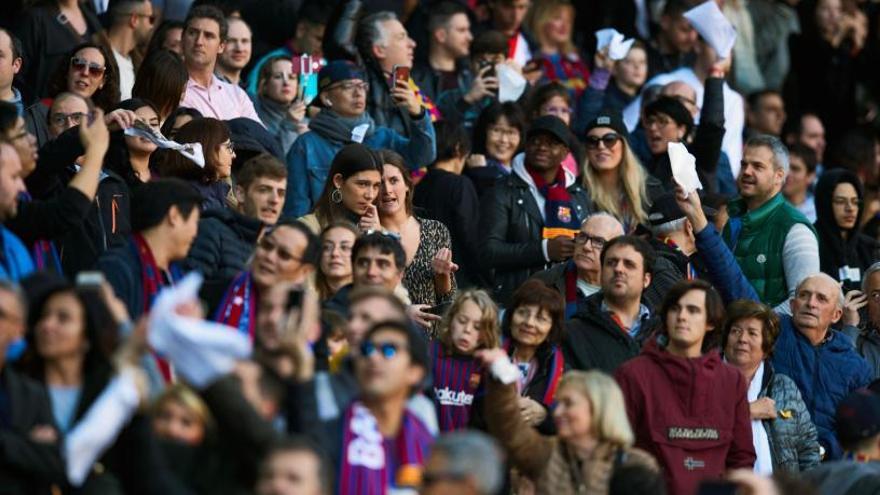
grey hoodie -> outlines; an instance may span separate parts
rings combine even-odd
[[[880,462],[874,461],[866,463],[861,463],[849,460],[827,462],[814,469],[801,473],[804,479],[814,484],[818,488],[820,495],[844,495],[857,481],[866,476],[880,476]]]

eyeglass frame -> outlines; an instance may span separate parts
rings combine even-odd
[[[598,150],[600,143],[605,146],[603,148],[610,150],[620,142],[623,138],[618,132],[610,132],[599,136],[586,136],[585,141],[585,147],[589,150]]]
[[[54,112],[48,117],[49,122],[59,125],[63,125],[72,120],[75,125],[80,125],[83,118],[91,119],[94,115],[94,112],[73,112],[69,113],[59,112]],[[59,117],[63,117],[63,122],[55,122]]]
[[[81,57],[75,56],[70,59],[69,65],[70,69],[81,72],[86,71],[90,77],[104,77],[107,68],[106,65],[102,66],[96,63]]]
[[[574,240],[575,244],[586,246],[588,242],[594,247],[601,251],[608,242],[608,241],[603,238],[598,236],[594,236],[583,232],[580,232],[574,236]]]

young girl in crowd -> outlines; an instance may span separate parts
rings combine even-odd
[[[493,349],[499,346],[498,310],[490,296],[484,290],[467,290],[459,294],[440,323],[439,338],[433,343],[432,350],[434,382],[433,391],[441,432],[466,428],[469,422],[474,397],[482,382],[482,369],[474,356],[475,352],[482,349]]]
[[[202,444],[208,430],[212,427],[213,421],[209,409],[196,392],[181,384],[175,384],[166,389],[155,401],[152,413],[152,427],[157,437],[166,440],[195,447]]]

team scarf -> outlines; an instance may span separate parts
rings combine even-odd
[[[393,487],[419,487],[424,463],[427,457],[434,438],[422,422],[409,411],[405,409],[400,431],[396,438],[386,440],[379,431],[377,421],[370,411],[359,401],[355,401],[345,409],[343,420],[343,432],[338,491],[339,495],[386,494]]]
[[[130,244],[140,262],[142,283],[142,292],[144,313],[148,312],[160,290],[167,285],[163,276],[162,270],[157,266],[150,247],[139,233],[134,233]],[[166,384],[173,382],[173,374],[170,363],[159,355],[154,354],[159,369]],[[172,263],[169,267],[170,284],[182,279],[182,274],[176,264]]]
[[[442,115],[439,109],[430,97],[423,93],[422,91],[411,77],[408,82],[410,87],[417,96],[422,107],[427,111],[431,118],[432,123],[436,122],[442,119]]]
[[[578,278],[577,267],[573,260],[566,261],[564,272],[565,282],[565,320],[569,319],[574,316],[577,310],[577,301],[578,295],[577,282]]]
[[[63,275],[60,258],[57,247],[53,241],[43,239],[39,239],[34,242],[31,251],[35,266],[38,271],[48,271]],[[24,191],[19,196],[20,202],[29,202],[33,199],[29,192]]]
[[[686,256],[688,260],[686,267],[686,274],[687,280],[694,280],[698,278],[697,272],[690,258]],[[677,245],[671,238],[667,236],[660,239],[664,244],[676,250],[677,251],[681,252],[680,248]]]
[[[549,362],[549,368],[548,375],[541,398],[542,404],[549,408],[553,406],[555,399],[555,394],[561,378],[564,373],[564,358],[560,348],[554,344],[551,348],[551,358]],[[511,354],[510,345],[510,339],[504,343],[503,348],[509,355]],[[524,392],[528,387],[523,388]]]
[[[444,432],[467,428],[469,423],[473,401],[482,381],[482,367],[473,356],[453,356],[444,352],[443,346],[438,340],[432,344],[434,400],[438,416],[440,431]]]
[[[558,81],[571,91],[575,101],[579,98],[583,91],[587,88],[589,79],[589,71],[577,55],[564,55],[558,54],[556,55],[544,56],[541,60],[544,77],[550,81]]]
[[[252,279],[250,271],[245,270],[239,273],[231,283],[215,313],[213,320],[233,327],[239,330],[242,334],[247,335],[253,342],[255,327],[257,303],[257,291]]]
[[[573,238],[578,233],[580,226],[580,221],[575,212],[572,204],[571,197],[566,187],[566,178],[564,169],[560,166],[553,184],[548,184],[540,174],[527,167],[527,171],[534,182],[538,191],[545,200],[545,220],[542,235],[545,240],[561,236]]]

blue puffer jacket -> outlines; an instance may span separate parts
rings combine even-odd
[[[287,195],[283,211],[284,216],[300,217],[312,211],[324,188],[331,163],[336,154],[345,144],[349,144],[352,140],[343,140],[329,136],[314,129],[300,136],[291,147],[287,155],[288,183]],[[373,124],[373,131],[363,140],[363,144],[372,149],[390,149],[401,154],[412,171],[428,165],[435,159],[435,135],[430,116],[424,111],[420,118],[413,119],[412,138],[407,138],[387,127],[378,127]]]

